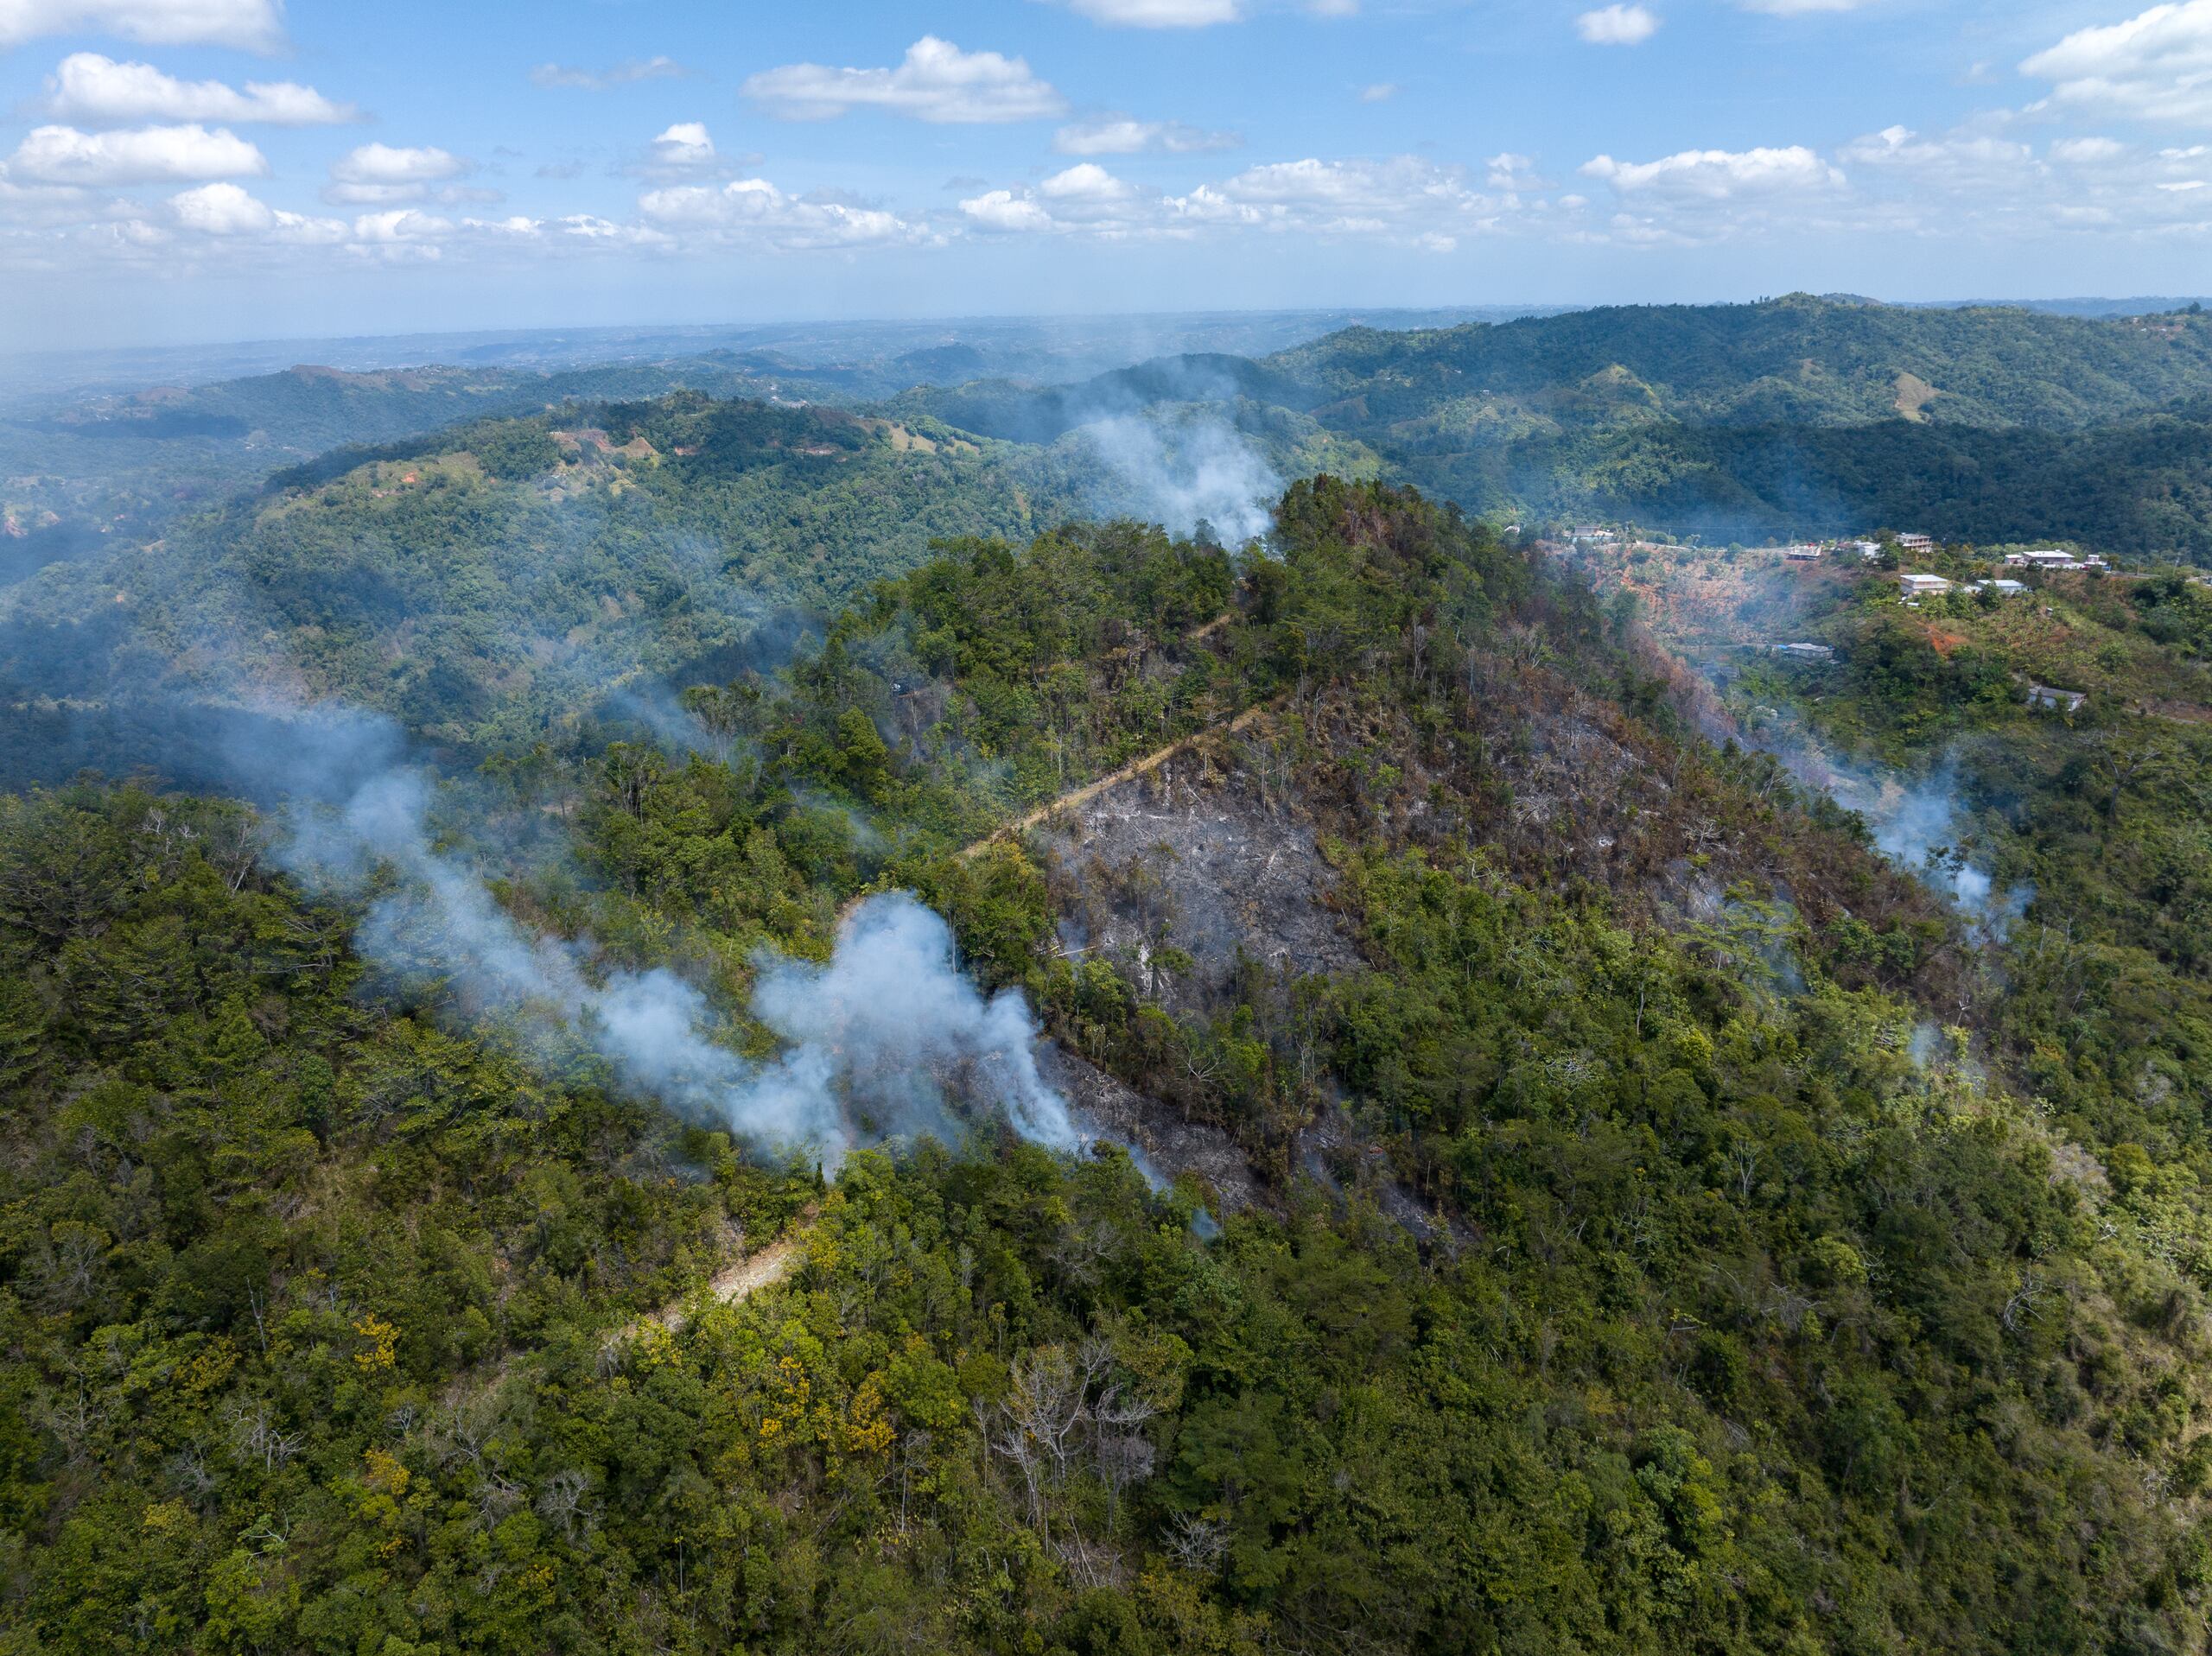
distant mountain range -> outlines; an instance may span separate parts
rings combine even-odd
[[[2197,310],[2095,318],[2006,307],[1904,307],[1796,295],[1751,306],[1608,308],[1429,331],[1351,328],[1256,359],[1195,354],[1141,365],[1076,384],[1039,389],[1001,381],[908,393],[896,406],[993,437],[1040,443],[1103,416],[1177,404],[1208,405],[1255,435],[1287,416],[1370,454],[1391,473],[1478,512],[1502,517],[1601,515],[1726,538],[1904,522],[1949,538],[1994,540],[2062,534],[2127,553],[2212,560],[2212,320]]]
[[[775,405],[823,404],[1046,450],[1101,420],[1216,421],[1236,429],[1283,476],[1327,468],[1407,481],[1498,521],[1598,516],[1726,539],[1907,523],[1954,539],[2079,538],[2128,555],[2212,558],[2212,320],[2180,301],[2051,301],[2035,307],[1906,305],[1797,295],[1751,305],[1611,307],[1543,314],[1296,312],[1269,314],[512,334],[323,344],[346,366],[298,366],[198,384],[82,392],[22,403],[0,433],[0,585],[116,540],[137,542],[282,469],[351,445],[386,445],[456,423],[690,392]],[[462,359],[429,367],[359,365],[435,351]],[[1074,498],[1098,510],[1144,504],[1096,488]]]

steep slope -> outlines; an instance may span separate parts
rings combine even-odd
[[[2202,1638],[2202,1289],[2169,1254],[2112,1234],[2097,1180],[2005,1081],[1913,1039],[1929,996],[1956,1007],[1964,938],[1939,906],[1759,757],[1706,746],[1660,668],[1579,593],[1451,513],[1386,490],[1318,480],[1283,500],[1278,559],[1249,561],[1128,524],[961,545],[869,593],[775,679],[726,687],[737,763],[622,748],[538,765],[451,834],[494,856],[527,817],[574,825],[574,864],[497,881],[500,906],[595,975],[672,963],[696,979],[733,1044],[759,1046],[746,995],[775,951],[819,955],[844,903],[893,883],[925,891],[957,924],[971,970],[1027,992],[1060,1041],[1164,1121],[1189,1117],[1245,1148],[1256,1183],[1214,1241],[1198,1236],[1198,1188],[1154,1193],[1119,1154],[1061,1159],[987,1134],[849,1161],[785,1280],[670,1329],[639,1320],[768,1242],[817,1190],[813,1169],[772,1172],[710,1117],[683,1125],[472,995],[467,958],[303,894],[237,809],[88,788],[0,806],[0,1635],[22,1646],[518,1645],[1087,1650],[1839,1651],[2186,1648]],[[1194,738],[1166,849],[1083,856],[1061,824],[961,853],[1000,823],[1182,735]],[[1208,812],[1270,820],[1302,886],[1294,956],[1264,946],[1283,916],[1193,901]],[[1387,1219],[1393,1187],[1428,1225]]]
[[[1075,487],[1049,460],[878,419],[680,394],[658,402],[597,405],[524,419],[475,422],[373,450],[351,449],[276,476],[264,491],[181,526],[166,541],[76,562],[15,591],[0,608],[0,664],[12,703],[247,703],[265,695],[347,698],[452,743],[570,737],[594,715],[680,724],[680,712],[637,702],[664,679],[723,678],[785,648],[794,620],[924,559],[938,536],[1027,533],[1072,508]],[[50,759],[39,776],[62,777],[82,758],[49,718],[22,760]],[[640,678],[643,687],[611,712],[604,704]]]
[[[900,406],[1021,442],[1049,443],[1080,424],[1163,408],[1204,409],[1249,435],[1286,473],[1325,469],[1395,476],[1497,521],[1592,517],[1637,521],[1722,542],[1908,523],[1948,539],[2079,537],[2126,554],[2164,550],[2212,559],[2212,476],[2204,409],[2212,389],[2212,320],[2196,311],[2100,320],[2002,308],[1917,308],[1796,296],[1747,306],[1613,308],[1436,331],[1351,329],[1255,362],[1222,358],[1166,358],[1074,386],[1041,389],[1001,384],[911,393]]]
[[[2205,389],[2212,369],[2212,321],[2189,314],[2101,321],[2004,308],[1920,309],[1792,296],[1747,306],[1607,308],[1496,325],[1394,334],[1354,329],[1267,359],[1267,370],[1362,404],[1349,423],[1361,430],[1432,417],[1438,408],[1463,398],[1532,400],[1568,419],[1639,409],[1682,423],[1852,424],[1896,418],[1908,388],[1919,412],[1936,423],[2066,428],[2139,412]]]

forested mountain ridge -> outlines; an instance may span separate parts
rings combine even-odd
[[[1096,1652],[2188,1649],[2203,1635],[2203,1291],[2187,1266],[2111,1229],[2098,1168],[1926,1020],[1986,1021],[1959,923],[1764,757],[1703,742],[1665,663],[1585,593],[1456,514],[1388,489],[1319,479],[1288,492],[1267,558],[1122,524],[962,543],[864,593],[786,669],[702,689],[731,753],[520,752],[484,771],[483,845],[528,818],[574,825],[574,863],[499,879],[499,902],[604,973],[673,961],[715,993],[734,1044],[758,1039],[746,993],[779,954],[819,957],[851,898],[895,884],[930,898],[989,985],[1022,987],[1068,1056],[1240,1148],[1259,1191],[1207,1242],[1192,1227],[1203,1183],[1156,1193],[1118,1153],[1070,1161],[992,1139],[858,1157],[826,1190],[474,1011],[467,981],[396,964],[346,899],[303,891],[275,832],[235,808],[86,786],[0,805],[0,1064],[18,1105],[0,1120],[0,1648],[892,1650]],[[1302,868],[1299,918],[1336,941],[1279,959],[1275,914],[1203,924],[1208,840],[1250,824]],[[785,1284],[665,1329],[638,1317],[815,1204]],[[976,842],[1024,808],[1185,736],[1186,760],[1037,834]],[[1191,853],[1101,849],[1118,813]]]
[[[925,559],[936,536],[1028,533],[1076,510],[1080,479],[1051,457],[980,444],[937,428],[681,393],[651,403],[600,404],[467,424],[374,449],[348,449],[278,474],[260,492],[180,524],[168,539],[56,568],[10,595],[0,615],[0,666],[16,703],[190,698],[237,702],[273,691],[345,697],[448,741],[477,745],[574,730],[627,675],[680,683],[728,676],[761,634]]]
[[[1077,422],[1171,403],[1207,406],[1249,429],[1263,408],[1377,459],[1389,473],[1496,521],[1592,518],[1632,521],[1723,542],[1909,524],[1949,539],[2080,538],[2120,553],[2212,559],[2212,482],[2203,409],[2212,392],[2212,320],[2196,311],[2097,320],[1999,308],[1925,309],[1793,296],[1749,306],[1612,308],[1434,331],[1349,330],[1262,359],[1170,358],[1060,389],[987,385],[909,393],[898,406],[1017,441],[1042,442]]]
[[[1899,417],[1976,425],[2078,426],[2145,410],[2212,388],[2212,320],[2190,313],[2098,321],[2008,308],[1921,309],[1799,295],[1750,305],[1604,308],[1540,319],[1404,334],[1353,329],[1266,359],[1268,371],[1360,405],[1344,416],[1363,427],[1434,416],[1438,406],[1459,398],[1533,398],[1601,422],[1640,413],[1686,423],[1855,424]]]

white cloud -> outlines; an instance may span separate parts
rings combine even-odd
[[[6,174],[16,180],[42,183],[106,186],[266,175],[270,169],[265,158],[253,144],[225,130],[210,130],[195,124],[89,134],[67,125],[43,125],[29,133],[6,164]]]
[[[1925,137],[1899,124],[1858,139],[1842,147],[1838,157],[1847,163],[1911,174],[1947,188],[2005,189],[2018,183],[2038,166],[2029,145],[1983,134],[1961,132],[1938,138]]]
[[[2049,154],[2053,161],[2069,166],[2101,166],[2123,159],[2130,153],[2129,147],[2112,138],[2101,136],[2083,136],[2056,141],[2050,145]]]
[[[1086,200],[1125,199],[1132,193],[1129,186],[1095,162],[1081,162],[1048,178],[1039,186],[1039,193],[1048,198]]]
[[[1619,194],[1718,201],[1748,196],[1829,191],[1842,187],[1843,174],[1808,148],[1794,146],[1733,152],[1717,149],[1685,151],[1649,162],[1630,164],[1601,154],[1582,167],[1582,174],[1605,181]]]
[[[2182,3],[2158,4],[2120,23],[2082,29],[2020,63],[2022,73],[2056,83],[2048,104],[2064,109],[2180,125],[2212,124],[2212,0],[2183,0]]]
[[[1460,171],[1410,155],[1377,161],[1301,161],[1252,167],[1217,184],[1202,184],[1179,197],[1148,194],[1093,162],[1080,162],[1029,187],[992,189],[958,203],[970,228],[998,233],[1083,234],[1096,238],[1186,239],[1208,232],[1256,231],[1369,238],[1432,251],[1448,251],[1463,234],[1495,229],[1497,216],[1514,204],[1471,191]]]
[[[1132,155],[1153,151],[1181,154],[1202,153],[1236,148],[1243,143],[1240,134],[1225,131],[1209,131],[1177,122],[1144,122],[1125,116],[1109,115],[1064,126],[1056,131],[1053,148],[1059,153],[1074,155]]]
[[[1874,0],[1741,0],[1745,10],[1777,16],[1789,16],[1846,12],[1872,3]]]
[[[1581,14],[1576,20],[1577,33],[1586,43],[1609,46],[1635,46],[1649,39],[1660,28],[1661,19],[1643,5],[1615,3]]]
[[[1440,251],[1465,232],[1493,230],[1507,203],[1470,189],[1462,168],[1439,165],[1415,155],[1376,160],[1330,161],[1313,158],[1250,168],[1212,188],[1204,187],[1167,204],[1173,213],[1189,222],[1250,225],[1317,234],[1370,237]]]
[[[472,162],[437,147],[404,148],[373,143],[358,147],[331,164],[330,182],[322,192],[323,199],[334,204],[354,206],[393,206],[425,200],[431,186],[460,177],[473,170]]]
[[[602,71],[591,71],[550,62],[535,67],[529,74],[531,82],[540,87],[599,91],[654,79],[686,77],[691,73],[683,65],[664,54],[649,59],[628,60]]]
[[[1458,172],[1410,155],[1380,162],[1303,160],[1252,167],[1234,177],[1223,187],[1233,198],[1251,201],[1372,208],[1386,201],[1432,203],[1456,199],[1465,193]]]
[[[257,52],[276,51],[284,42],[280,0],[0,0],[0,49],[38,37],[72,34],[103,34],[151,44],[227,46]]]
[[[648,219],[670,229],[711,232],[730,240],[779,251],[808,251],[911,242],[922,239],[922,232],[887,211],[817,198],[791,197],[763,179],[736,181],[719,188],[701,185],[678,186],[650,192],[640,199],[639,208]]]
[[[1059,227],[1051,214],[1035,200],[1000,188],[960,202],[961,210],[975,225],[986,230],[1002,232],[1047,232]]]
[[[1486,181],[1491,188],[1510,192],[1522,192],[1548,187],[1548,181],[1540,176],[1533,157],[1511,152],[1504,152],[1489,158],[1486,163]]]
[[[804,120],[829,119],[858,109],[874,109],[937,124],[993,124],[1046,118],[1064,113],[1066,103],[1052,87],[1034,75],[1025,60],[993,52],[968,53],[935,36],[925,36],[909,48],[901,64],[893,68],[838,68],[813,64],[791,65],[756,73],[742,83],[742,93],[781,119]]]
[[[1364,104],[1381,104],[1394,100],[1401,89],[1395,82],[1377,82],[1363,86],[1357,92],[1358,101]]]
[[[364,184],[423,184],[459,176],[469,170],[470,163],[437,147],[396,148],[378,142],[358,147],[332,164],[330,176],[340,182]]]
[[[685,170],[711,167],[718,158],[706,124],[700,122],[687,122],[671,124],[652,140],[652,159],[655,166],[672,170]]]
[[[452,231],[452,221],[413,209],[397,209],[378,213],[362,215],[355,219],[353,228],[356,238],[365,241],[387,243],[432,239]]]
[[[0,225],[13,227],[27,225],[84,227],[89,220],[133,210],[130,205],[111,198],[104,200],[79,187],[16,184],[0,176]]]
[[[234,183],[218,182],[182,193],[170,198],[170,209],[186,227],[217,236],[264,232],[275,223],[273,210]]]
[[[332,244],[346,240],[350,232],[342,220],[312,218],[270,207],[238,185],[225,182],[207,185],[172,196],[168,205],[180,225],[186,230],[219,238],[254,237],[300,244]]]
[[[358,111],[332,101],[311,87],[290,82],[247,82],[243,92],[219,81],[185,82],[144,63],[118,62],[97,53],[80,52],[65,58],[48,84],[47,112],[57,117],[96,124],[148,121],[211,121],[295,126],[339,124],[358,119]]]
[[[1037,193],[1060,211],[1083,216],[1096,216],[1113,213],[1129,206],[1139,194],[1133,187],[1094,162],[1081,162],[1040,181]]]

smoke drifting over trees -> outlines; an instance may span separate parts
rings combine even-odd
[[[903,892],[867,898],[844,920],[830,961],[818,965],[763,951],[750,1015],[786,1045],[777,1060],[754,1064],[724,1044],[734,1028],[699,988],[664,967],[644,971],[603,968],[591,943],[534,935],[508,914],[464,857],[440,847],[430,822],[435,787],[426,773],[404,762],[401,733],[373,715],[345,711],[313,713],[295,726],[301,747],[282,758],[295,798],[284,860],[313,890],[374,895],[354,943],[371,964],[403,980],[442,980],[448,1008],[468,1020],[505,1025],[537,1060],[554,1066],[587,1054],[604,1062],[620,1085],[772,1151],[803,1151],[834,1165],[850,1145],[922,1133],[957,1138],[946,1094],[953,1088],[1001,1106],[1017,1133],[1056,1150],[1077,1150],[1084,1138],[1036,1066],[1037,1026],[1018,990],[986,999],[957,966],[952,936],[943,919]],[[266,771],[267,750],[248,762]]]

